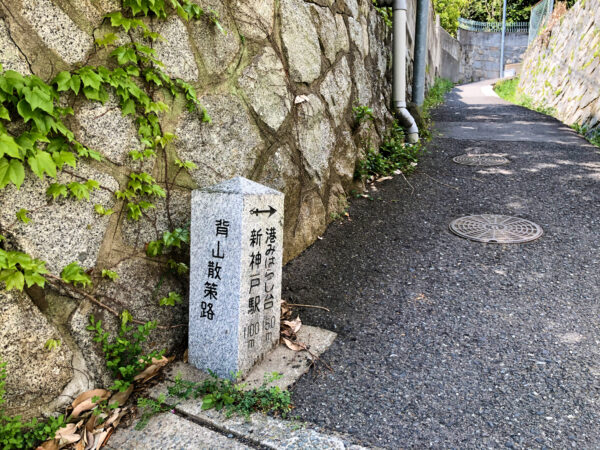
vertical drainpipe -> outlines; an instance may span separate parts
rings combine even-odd
[[[406,100],[406,33],[407,11],[407,4],[406,0],[378,0],[379,6],[393,6],[393,57],[393,105],[398,121],[406,131],[408,142],[415,143],[419,141],[418,128],[414,119],[407,109]]]
[[[415,37],[414,68],[413,73],[412,96],[412,101],[420,107],[423,105],[424,99],[426,68],[427,42],[428,21],[429,11],[429,0],[417,0],[416,30]]]
[[[504,78],[504,51],[505,43],[506,21],[506,16],[507,0],[504,0],[503,3],[502,29],[501,34],[501,44],[500,63],[499,78]]]

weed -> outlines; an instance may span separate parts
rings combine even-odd
[[[132,317],[126,309],[121,316],[121,324],[117,338],[109,342],[109,333],[103,330],[101,320],[95,321],[94,316],[90,316],[90,324],[86,329],[95,332],[94,341],[102,344],[102,349],[105,355],[106,365],[115,379],[114,384],[108,389],[123,391],[127,390],[133,381],[133,378],[150,364],[153,358],[160,358],[164,352],[153,351],[146,355],[142,355],[142,345],[148,338],[150,332],[156,328],[157,323],[151,321],[137,327],[127,326]]]
[[[378,151],[372,148],[368,150],[365,158],[358,162],[355,173],[355,178],[362,179],[372,176],[383,176],[392,174],[399,169],[404,173],[409,173],[413,171],[417,165],[418,160],[423,148],[420,144],[409,144],[405,142],[404,133],[398,122],[394,122],[386,138],[385,138]]]
[[[373,110],[367,106],[360,105],[352,107],[357,125],[367,120],[373,121],[374,119]]]
[[[178,375],[174,384],[168,388],[168,395],[161,395],[156,399],[139,399],[138,404],[142,409],[142,417],[135,429],[143,429],[153,415],[169,410],[182,400],[202,398],[202,410],[216,409],[218,411],[224,410],[227,417],[238,413],[248,419],[251,413],[258,411],[265,413],[281,414],[284,419],[291,409],[291,397],[289,392],[282,390],[277,386],[267,386],[281,377],[279,373],[266,374],[262,384],[257,388],[246,390],[245,385],[236,383],[240,377],[239,373],[232,375],[232,379],[221,379],[213,372],[209,370],[210,377],[203,382],[198,383],[184,380]]]
[[[510,79],[499,81],[494,87],[494,91],[502,98],[510,102],[547,115],[555,115],[555,111],[554,108],[548,108],[535,103],[533,99],[525,94],[518,88],[519,82],[519,77],[515,77]]]
[[[600,148],[600,128],[591,129],[584,125],[580,125],[577,123],[570,125],[577,133],[581,135],[592,144]]]

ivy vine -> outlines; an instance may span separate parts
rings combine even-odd
[[[151,44],[164,37],[150,29],[146,23],[147,18],[165,19],[174,12],[183,20],[207,20],[225,34],[216,12],[204,9],[188,0],[122,0],[121,10],[109,13],[104,17],[114,30],[95,40],[96,48],[112,49],[110,55],[113,67],[86,65],[73,70],[60,72],[48,83],[34,75],[23,75],[11,70],[4,71],[0,64],[0,191],[12,183],[18,191],[24,183],[28,170],[40,179],[55,178],[63,170],[81,180],[67,183],[52,182],[45,193],[50,200],[66,199],[89,202],[91,192],[102,187],[97,181],[72,174],[81,159],[102,161],[101,153],[79,142],[64,120],[75,113],[64,100],[68,98],[85,97],[88,101],[106,103],[112,94],[117,99],[123,116],[133,116],[141,148],[128,152],[133,163],[156,157],[160,150],[166,156],[165,147],[177,137],[161,129],[160,115],[170,110],[167,104],[153,99],[155,90],[162,90],[174,97],[184,96],[189,111],[198,113],[203,122],[211,122],[208,113],[198,100],[194,87],[182,79],[169,77]],[[4,282],[6,290],[19,290],[36,285],[43,288],[47,283],[89,300],[119,317],[120,313],[85,291],[92,285],[92,276],[76,262],[67,265],[58,277],[49,273],[44,262],[22,252],[4,249],[1,244],[8,229],[0,229],[0,282]],[[168,200],[169,183],[166,179],[164,189],[148,172],[132,171],[124,188],[113,192],[116,199],[122,201],[128,220],[137,221],[150,209],[155,208],[154,199],[167,197],[167,211],[170,219]],[[148,256],[160,256],[170,248],[177,249],[166,262],[166,269],[182,276],[189,270],[181,254],[182,244],[189,244],[189,230],[179,228],[164,232],[161,239],[149,243],[145,249]],[[162,305],[172,306],[181,301],[181,295],[172,291],[158,302]],[[192,162],[176,160],[177,172],[171,183],[171,188],[181,170],[191,170],[196,167]],[[96,203],[94,210],[99,216],[112,215],[114,211]],[[28,211],[22,208],[16,214],[17,222],[29,223]],[[113,281],[119,276],[110,268],[104,268],[101,277]],[[131,42],[115,46],[123,32]]]

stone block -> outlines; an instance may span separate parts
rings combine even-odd
[[[73,375],[71,367],[72,353],[67,344],[53,325],[49,322],[26,294],[16,291],[5,291],[1,287],[0,292],[0,353],[0,361],[5,362],[7,374],[5,398],[7,402],[4,406],[9,415],[22,414],[27,419],[48,411],[48,405],[60,394]],[[44,347],[49,338],[61,341],[61,345],[51,350]]]
[[[273,131],[277,131],[291,110],[291,93],[289,92],[284,67],[278,56],[271,47],[265,47],[262,53],[258,55],[244,71],[239,80],[239,84],[246,94],[253,109],[259,116]]]
[[[243,376],[279,342],[284,195],[279,192],[241,177],[205,189],[193,191],[192,199],[189,337],[189,362],[202,370],[210,369],[224,378],[241,371]]]
[[[290,76],[293,81],[298,82],[309,83],[315,80],[321,74],[321,51],[318,39],[318,35],[312,20],[309,9],[306,3],[300,0],[281,0],[282,39],[290,67]]]
[[[304,159],[305,167],[315,184],[322,188],[325,186],[329,176],[329,158],[335,144],[335,137],[333,129],[326,115],[325,106],[323,102],[314,94],[309,94],[305,102],[301,103],[298,108],[297,133],[298,145]]]
[[[154,48],[157,53],[157,59],[163,62],[165,66],[164,71],[173,78],[180,78],[189,81],[197,81],[199,74],[193,53],[190,46],[188,33],[186,27],[179,17],[175,16],[171,16],[168,20],[161,22],[155,27],[155,31],[161,34],[165,39],[155,41]]]
[[[324,50],[325,56],[331,65],[335,62],[337,54],[341,51],[347,52],[349,49],[349,42],[347,30],[342,16],[338,14],[334,15],[329,8],[325,8],[312,5],[311,7],[319,35],[319,38]]]
[[[178,137],[174,144],[178,157],[183,161],[190,160],[197,164],[198,169],[191,171],[192,178],[201,186],[207,186],[238,175],[249,176],[254,166],[261,141],[259,133],[240,99],[231,95],[208,95],[200,99],[201,103],[206,107],[212,119],[212,123],[203,123],[197,113],[184,113],[181,117],[175,133]]]
[[[119,188],[117,181],[112,177],[80,163],[75,173],[84,179],[95,179],[103,188],[90,192],[90,202],[65,199],[48,201],[46,191],[51,182],[68,183],[72,181],[83,181],[65,172],[59,172],[57,180],[46,178],[42,181],[29,172],[19,191],[12,184],[0,191],[0,225],[9,231],[5,234],[11,246],[47,262],[47,267],[53,274],[60,274],[63,267],[76,260],[85,268],[94,267],[110,218],[106,216],[99,216],[94,210],[93,204],[101,204],[107,209],[114,207],[116,200],[112,192]],[[16,221],[16,212],[22,208],[28,210],[31,222],[26,224]]]
[[[21,13],[23,17],[36,32],[49,49],[54,50],[67,64],[76,64],[84,61],[89,53],[93,48],[94,44],[93,38],[84,31],[77,27],[67,14],[50,0],[23,0],[22,5]]]
[[[320,93],[328,104],[330,113],[334,120],[337,127],[346,120],[346,111],[349,105],[350,101],[352,83],[351,82],[351,75],[346,56],[326,75],[321,84]]]

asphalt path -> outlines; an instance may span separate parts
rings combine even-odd
[[[375,184],[372,200],[361,198],[351,201],[350,219],[332,224],[320,240],[284,268],[283,298],[296,303],[320,305],[331,309],[330,313],[314,309],[299,309],[304,322],[338,332],[338,338],[322,358],[332,367],[331,373],[322,363],[293,387],[295,415],[333,430],[349,433],[364,445],[395,448],[600,448],[600,151],[556,120],[494,98],[486,82],[456,88],[433,116],[438,132],[408,183],[401,177]],[[483,213],[519,216],[539,224],[545,231],[541,239],[525,244],[483,244],[459,238],[448,231],[448,224],[457,217]],[[467,152],[496,153],[509,157],[510,164],[494,167],[458,166],[451,158]]]

